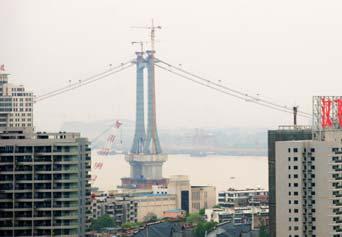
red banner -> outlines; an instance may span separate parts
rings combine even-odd
[[[330,99],[322,98],[321,102],[322,106],[322,126],[323,128],[332,127],[333,123],[332,125],[331,113],[332,101]]]
[[[337,117],[340,127],[342,127],[342,99],[338,99],[334,101],[337,103]]]

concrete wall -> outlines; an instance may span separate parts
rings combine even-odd
[[[192,186],[191,189],[192,203],[191,207],[192,212],[197,212],[201,209],[211,208],[216,205],[216,187],[212,186]]]
[[[189,202],[190,212],[191,210],[192,205],[191,202],[191,189],[190,182],[188,176],[181,175],[177,175],[175,176],[171,176],[169,180],[168,189],[168,194],[171,194],[176,195],[176,208],[181,209],[181,192],[184,191],[188,191],[189,193]]]
[[[137,211],[137,216],[138,222],[140,222],[144,221],[144,218],[149,214],[155,214],[158,218],[162,218],[165,211],[173,209],[177,208],[176,207],[176,196],[174,195],[151,195],[153,196],[149,196],[135,197],[133,198],[138,202]]]

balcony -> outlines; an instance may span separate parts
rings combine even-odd
[[[59,220],[78,220],[79,217],[76,215],[64,215],[62,216],[55,216],[54,219]]]

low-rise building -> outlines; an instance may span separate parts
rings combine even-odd
[[[240,207],[252,205],[256,206],[261,205],[268,205],[268,191],[259,188],[257,189],[248,189],[238,190],[230,188],[226,191],[219,192],[218,197],[218,204],[223,207]]]
[[[176,197],[176,208],[184,210],[189,213],[191,210],[192,205],[191,204],[191,187],[189,178],[185,175],[176,175],[170,177],[168,185],[168,191],[167,189],[168,194],[175,195]]]
[[[146,218],[150,216],[155,216],[158,218],[164,218],[164,211],[172,210],[176,209],[176,195],[154,194],[150,192],[122,193],[114,192],[108,193],[94,192],[92,195],[92,219],[96,219],[102,215],[106,214],[112,217],[115,223],[119,226],[128,222],[142,222],[146,221]]]
[[[106,193],[102,192],[93,192],[91,195],[91,214],[90,219],[93,220],[94,220],[100,217],[106,213],[105,206],[107,198],[107,197]]]
[[[121,225],[129,222],[131,223],[135,223],[139,220],[137,219],[138,215],[138,203],[130,197],[126,196],[119,196],[115,197],[112,197],[108,198],[106,202],[105,207],[106,214],[112,217],[113,218],[116,225],[121,226]]]
[[[263,225],[268,225],[268,216],[269,210],[268,206],[248,206],[244,207],[219,208],[205,209],[205,220],[209,222],[212,221],[219,223],[224,223],[245,224],[252,224],[253,228],[257,228]]]
[[[137,202],[137,220],[140,222],[146,221],[146,217],[153,215],[154,215],[158,218],[162,218],[164,214],[165,211],[173,209],[176,209],[176,196],[174,195],[166,195],[150,194],[146,194],[144,195],[131,197],[133,198],[131,199]]]
[[[163,216],[165,218],[176,219],[180,218],[184,218],[186,216],[186,212],[184,210],[178,209],[174,209],[170,210],[164,211]]]
[[[152,188],[152,193],[155,194],[159,194],[164,195],[168,194],[168,188],[166,186],[162,185],[153,185]]]

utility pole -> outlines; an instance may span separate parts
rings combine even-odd
[[[293,108],[293,112],[294,126],[297,126],[297,120],[298,106],[294,106]]]

